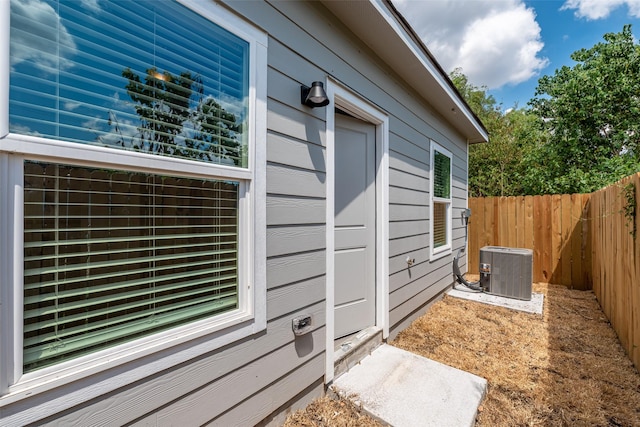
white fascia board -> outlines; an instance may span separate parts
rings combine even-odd
[[[341,21],[369,46],[390,66],[421,96],[425,99],[448,121],[463,134],[469,143],[484,142],[488,141],[488,134],[481,123],[450,83],[448,78],[423,45],[415,40],[405,27],[391,5],[385,0],[372,0],[357,2],[340,2],[324,0],[324,4]]]
[[[425,69],[455,104],[459,111],[463,113],[466,119],[473,123],[474,127],[488,140],[488,135],[482,127],[464,102],[460,98],[459,94],[453,89],[437,67],[433,63],[431,59],[425,53],[422,47],[418,46],[399,23],[395,16],[383,0],[369,0],[371,4],[375,7],[388,24],[389,26],[411,51],[413,55],[422,65]]]

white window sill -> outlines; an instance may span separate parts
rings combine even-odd
[[[447,247],[443,248],[439,248],[438,252],[433,252],[431,253],[429,261],[432,262],[452,254],[452,250],[451,247]]]

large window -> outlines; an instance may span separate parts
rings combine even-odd
[[[69,377],[102,364],[105,368],[216,332],[203,349],[211,349],[265,328],[264,239],[264,172],[266,36],[217,5],[194,1],[141,1],[10,0],[10,62],[2,72],[9,75],[9,109],[1,119],[10,133],[0,141],[0,202],[3,219],[0,225],[0,267],[4,300],[14,301],[11,310],[3,309],[1,323],[0,373],[0,396]],[[166,360],[179,363],[194,354],[184,352]]]
[[[432,141],[430,153],[431,175],[431,233],[431,257],[439,257],[451,252],[451,239],[452,232],[451,221],[452,199],[451,192],[452,170],[452,158],[451,153]]]

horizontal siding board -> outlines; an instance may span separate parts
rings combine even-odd
[[[431,275],[429,274],[424,276],[418,277],[405,284],[389,294],[389,308],[391,312],[399,306],[412,299],[418,298],[417,295],[434,284],[429,279]],[[399,317],[404,317],[410,313],[408,311],[404,314],[400,314]]]
[[[452,252],[434,260],[430,261],[431,267],[433,271],[438,270],[447,271],[452,276],[452,262],[456,252],[457,252],[455,239],[453,245],[454,249]]]
[[[415,262],[417,263],[410,267],[392,274],[389,277],[389,293],[392,293],[411,282],[424,277],[432,270],[432,267],[428,261]]]
[[[391,327],[390,327],[388,340],[391,341],[396,339],[397,335],[405,329],[409,327],[415,320],[423,316],[428,311],[431,306],[439,301],[444,297],[444,293],[437,293],[434,297],[429,299],[428,303],[419,307],[407,316],[397,322]]]
[[[463,246],[464,242],[465,232],[465,228],[462,226],[453,229],[452,236],[453,241],[453,245],[454,247],[459,246]]]
[[[316,251],[300,253],[279,257],[272,257],[267,260],[267,284],[268,288],[272,288],[299,281],[324,274],[326,270],[326,252],[323,250],[316,250]]]
[[[271,195],[267,197],[266,206],[266,213],[267,225],[284,225],[315,224],[324,223],[326,219],[326,210],[325,199],[302,198],[293,196],[275,196]]]
[[[394,292],[412,281],[430,274],[435,271],[443,271],[447,274],[453,274],[452,265],[452,260],[458,250],[454,250],[452,254],[445,256],[434,261],[427,261],[429,259],[416,256],[416,261],[414,265],[407,269],[406,260],[404,264],[405,269],[398,269],[389,276],[389,289],[390,293]],[[402,257],[395,258],[398,266],[403,266],[401,262],[404,259]],[[403,255],[405,260],[407,255]],[[459,264],[462,266],[464,261]],[[418,251],[417,254],[424,251]],[[428,256],[428,249],[426,251]]]
[[[311,403],[312,399],[321,397],[324,393],[324,387],[322,381],[324,374],[324,356],[320,354],[292,371],[272,385],[261,390],[257,393],[205,425],[213,427],[250,426],[257,424],[290,400],[296,397],[298,391],[303,390],[310,384],[318,384],[309,392],[310,396],[306,397],[305,403]]]
[[[394,239],[402,237],[407,237],[415,235],[429,233],[429,224],[428,220],[421,220],[417,221],[407,221],[389,222],[389,238]]]
[[[416,275],[414,279],[390,293],[389,298],[389,306],[391,310],[414,298],[425,289],[437,283],[441,283],[446,282],[444,286],[446,286],[452,283],[452,268],[439,268],[434,270],[429,271],[426,275],[422,276]],[[408,316],[409,312],[406,313]]]
[[[201,425],[221,414],[227,409],[246,399],[259,390],[279,380],[292,370],[324,353],[325,328],[322,327],[296,339],[304,341],[302,351],[297,344],[288,344],[234,371],[214,382],[206,385],[185,396],[175,404],[162,408],[157,415],[158,426],[195,425]],[[224,409],[218,411],[213,407]],[[316,374],[322,375],[322,370]]]
[[[412,155],[408,153],[405,154],[415,159],[428,162],[429,157],[430,143],[430,139],[441,140],[443,141],[447,139],[442,134],[432,127],[431,123],[437,123],[437,120],[425,120],[420,117],[413,116],[413,114],[394,114],[390,119],[390,126],[393,133],[412,143],[427,154],[423,158],[423,154]],[[394,145],[393,149],[396,149]]]
[[[326,244],[325,225],[320,226],[302,226],[280,227],[267,227],[267,257],[317,250],[325,248]]]
[[[322,172],[326,172],[326,165],[324,147],[303,141],[284,135],[271,132],[267,136],[268,140],[267,147],[267,161],[274,163],[294,166],[298,168]]]
[[[291,326],[291,317],[277,318],[268,323],[266,333],[245,339],[207,356],[196,358],[189,362],[163,372],[155,373],[146,380],[127,385],[107,398],[94,400],[88,403],[80,410],[63,415],[44,425],[58,426],[63,425],[123,425],[138,419],[145,414],[149,414],[189,393],[215,381],[219,378],[259,359],[265,354],[270,354],[279,348],[294,347],[295,338]],[[292,314],[293,316],[309,313],[317,320],[316,326],[323,335],[325,318],[324,301]],[[221,413],[230,407],[214,399],[206,405],[208,416],[212,417],[217,413]],[[95,382],[101,379],[110,380],[114,372],[104,372],[86,380]],[[56,405],[56,399],[51,393],[37,396],[50,404]],[[320,352],[324,347],[324,339],[317,342]],[[63,394],[58,399],[69,398]],[[9,414],[3,410],[3,417]],[[175,425],[189,425],[182,422]]]
[[[297,139],[310,142],[317,145],[325,146],[325,122],[317,117],[296,109],[269,98],[268,103],[267,120],[267,128],[272,132],[290,136]]]
[[[279,79],[281,83],[276,84],[273,88],[278,90],[269,91],[269,97],[279,102],[290,105],[298,109],[316,117],[323,121],[325,117],[325,112],[322,108],[312,109],[305,106],[301,103],[300,94],[300,87],[309,85],[308,77],[323,74],[323,69],[312,63],[279,40],[270,36],[269,43],[269,56],[268,61],[270,71],[275,74],[270,78],[275,81]],[[291,85],[294,81],[296,85],[294,89]]]
[[[410,174],[400,170],[389,168],[389,185],[396,187],[401,187],[425,192],[429,191],[429,180],[425,178]]]
[[[400,187],[390,186],[389,189],[389,204],[405,204],[420,205],[429,206],[429,193],[424,191],[417,191],[413,189]]]
[[[407,269],[408,268],[406,260],[407,256],[415,260],[416,263],[426,262],[429,258],[429,252],[428,248],[424,248],[395,256],[389,258],[389,269],[390,275]]]
[[[454,165],[457,164],[461,167],[466,163],[466,159],[467,153],[466,148],[466,144],[462,143],[456,143],[456,139],[452,139],[447,141],[447,149],[452,153],[453,157],[453,161]],[[456,166],[454,166],[453,173],[456,174]]]
[[[267,295],[267,319],[270,320],[279,317],[303,307],[307,307],[324,300],[326,295],[325,280],[325,276],[320,276],[311,279],[283,286],[270,290]]]
[[[274,164],[267,164],[267,193],[274,194],[325,198],[325,173],[298,169],[291,167]]]
[[[391,257],[397,255],[415,251],[428,247],[429,243],[429,236],[426,234],[419,235],[389,240],[389,253]]]
[[[458,184],[463,186],[466,185],[467,169],[464,160],[460,160],[454,157],[453,164],[452,174],[454,178],[454,184]]]
[[[389,204],[389,221],[404,221],[427,220],[429,217],[429,206],[405,205]]]
[[[429,173],[430,173],[428,164],[415,160],[400,153],[392,151],[390,151],[389,160],[389,166],[392,168],[404,171],[424,178],[429,179]]]
[[[425,305],[435,297],[444,291],[448,285],[444,284],[430,284],[430,286],[426,288],[404,303],[391,310],[389,315],[390,321],[390,329],[394,329],[395,325],[414,312]]]
[[[411,141],[397,134],[391,134],[389,136],[389,144],[390,156],[392,156],[396,153],[403,155],[417,161],[424,163],[428,169],[430,159],[429,150],[427,145],[422,145],[418,146]],[[426,138],[422,136],[420,140],[424,140]]]
[[[304,84],[308,85],[308,77],[317,75],[323,72],[322,68],[311,62],[303,55],[297,52],[284,42],[278,39],[275,33],[271,31],[268,42],[269,46],[268,65],[271,70],[298,83],[298,85]],[[297,95],[297,102],[295,97],[288,97],[278,94],[272,95],[278,99],[284,101],[290,100],[291,105],[299,104],[300,109],[306,109],[300,102],[300,87],[298,86],[295,95]],[[318,108],[319,117],[324,115],[324,111]],[[311,110],[312,113],[317,110]],[[276,78],[277,76],[271,77]]]
[[[465,187],[452,186],[452,197],[453,199],[457,199],[463,201],[467,199],[467,188]]]

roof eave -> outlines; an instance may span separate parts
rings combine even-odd
[[[389,0],[371,0],[354,2],[323,0],[324,5],[387,63],[421,96],[429,102],[433,107],[440,114],[466,138],[468,143],[488,142],[488,132],[480,120],[472,111],[455,87],[447,75],[410,26]]]

